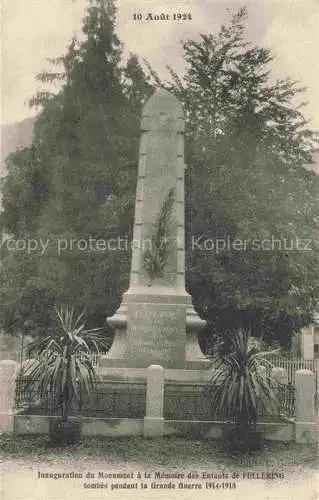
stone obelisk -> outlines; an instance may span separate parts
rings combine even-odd
[[[179,368],[190,369],[203,368],[207,362],[198,345],[197,331],[206,323],[199,318],[192,305],[191,298],[185,289],[185,264],[184,165],[184,136],[185,122],[182,107],[178,100],[166,90],[158,89],[148,101],[143,110],[141,124],[141,137],[139,157],[130,283],[128,291],[124,294],[121,306],[108,322],[116,331],[113,344],[103,363],[111,366],[144,368],[157,363],[165,368]],[[165,250],[159,271],[157,270],[159,247]],[[151,259],[151,264],[155,265],[154,274],[149,270],[154,268],[147,259]]]

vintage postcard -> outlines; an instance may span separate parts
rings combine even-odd
[[[135,499],[214,499],[315,500],[318,496],[319,290],[319,213],[318,0],[3,0],[1,37],[0,316],[0,500]]]

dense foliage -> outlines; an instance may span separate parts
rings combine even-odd
[[[187,286],[201,315],[209,321],[209,334],[239,327],[250,327],[254,334],[288,345],[293,332],[311,321],[313,311],[318,305],[318,243],[313,219],[318,215],[318,178],[304,167],[310,165],[316,140],[294,100],[301,92],[296,83],[288,80],[273,82],[269,74],[270,52],[245,43],[245,10],[241,10],[216,34],[201,34],[199,41],[188,40],[183,44],[186,73],[181,79],[171,68],[171,81],[164,86],[176,94],[183,104],[186,117],[186,160],[187,164],[186,193]],[[134,54],[124,61],[121,44],[115,32],[115,6],[113,0],[91,0],[83,22],[81,41],[73,38],[66,55],[52,62],[57,70],[39,75],[43,82],[59,81],[63,84],[59,93],[39,92],[30,103],[41,107],[32,145],[9,156],[7,163],[8,171],[3,194],[2,228],[16,240],[48,242],[45,252],[41,246],[29,252],[2,246],[1,289],[2,308],[0,321],[6,330],[25,329],[45,331],[50,323],[48,311],[54,303],[69,303],[80,309],[87,307],[90,326],[99,324],[118,307],[122,293],[128,285],[130,254],[129,241],[132,231],[141,108],[153,89]],[[121,237],[114,251],[95,242]],[[151,70],[155,84],[163,85],[159,77]]]
[[[268,50],[248,44],[244,39],[246,10],[241,8],[227,26],[222,26],[218,34],[202,34],[199,41],[188,40],[183,45],[187,71],[182,79],[171,69],[172,82],[165,86],[174,92],[183,103],[187,122],[186,154],[187,172],[187,206],[186,219],[188,286],[198,308],[210,324],[210,331],[221,332],[230,328],[247,327],[256,335],[262,335],[270,341],[277,340],[283,345],[288,344],[293,333],[310,322],[312,313],[318,305],[318,284],[319,252],[315,221],[318,216],[318,176],[309,170],[317,144],[317,135],[309,129],[302,113],[302,105],[295,104],[302,91],[297,83],[289,80],[272,81],[269,66],[273,58]]]
[[[31,147],[10,155],[7,161],[8,173],[4,187],[2,225],[15,240],[35,240],[39,242],[38,248],[31,251],[15,251],[15,245],[2,247],[1,292],[4,305],[1,321],[6,329],[23,328],[26,324],[29,329],[46,329],[51,320],[48,313],[54,303],[69,303],[79,310],[86,308],[89,314],[88,322],[95,325],[104,323],[106,315],[115,310],[128,283],[130,252],[129,241],[133,223],[133,212],[138,155],[140,114],[142,103],[152,91],[134,53],[124,62],[121,44],[115,32],[115,9],[113,0],[98,0],[90,2],[83,22],[81,42],[73,39],[65,56],[51,62],[61,71],[42,73],[38,78],[44,82],[61,81],[63,85],[58,95],[40,91],[30,102],[42,108],[35,125],[34,139]],[[109,248],[108,240],[119,237],[123,240]]]

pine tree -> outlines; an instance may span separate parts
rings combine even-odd
[[[91,324],[100,324],[119,304],[121,295],[128,285],[130,248],[113,251],[102,245],[103,250],[96,252],[96,244],[89,246],[89,241],[107,240],[119,236],[129,241],[132,225],[139,139],[139,123],[142,104],[151,90],[136,56],[132,55],[127,62],[123,61],[122,45],[115,32],[116,10],[114,0],[90,0],[83,22],[81,42],[74,36],[65,55],[51,61],[54,66],[52,71],[42,73],[38,77],[44,84],[57,81],[63,85],[57,95],[43,90],[31,99],[31,104],[40,107],[41,111],[35,125],[35,137],[31,147],[13,154],[8,160],[9,173],[4,186],[2,224],[13,237],[33,238],[51,242],[43,256],[39,250],[30,256],[8,254],[4,259],[2,278],[13,283],[10,291],[4,286],[2,293],[3,303],[12,302],[2,322],[6,328],[22,328],[26,317],[41,331],[47,327],[49,319],[45,312],[56,303],[65,303],[80,308],[86,307]],[[25,261],[23,279],[15,280],[19,270],[19,259]],[[60,242],[66,248],[58,252]],[[78,240],[83,240],[79,249]]]

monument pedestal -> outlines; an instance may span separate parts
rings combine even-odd
[[[151,286],[132,289],[124,294],[122,304],[114,316],[108,318],[108,322],[116,331],[113,344],[107,356],[101,358],[101,366],[112,366],[132,368],[146,368],[150,365],[155,364],[160,365],[164,368],[177,369],[204,369],[209,362],[200,349],[198,342],[198,331],[206,324],[198,316],[191,303],[191,298],[186,292],[182,293],[167,287],[155,287]]]

